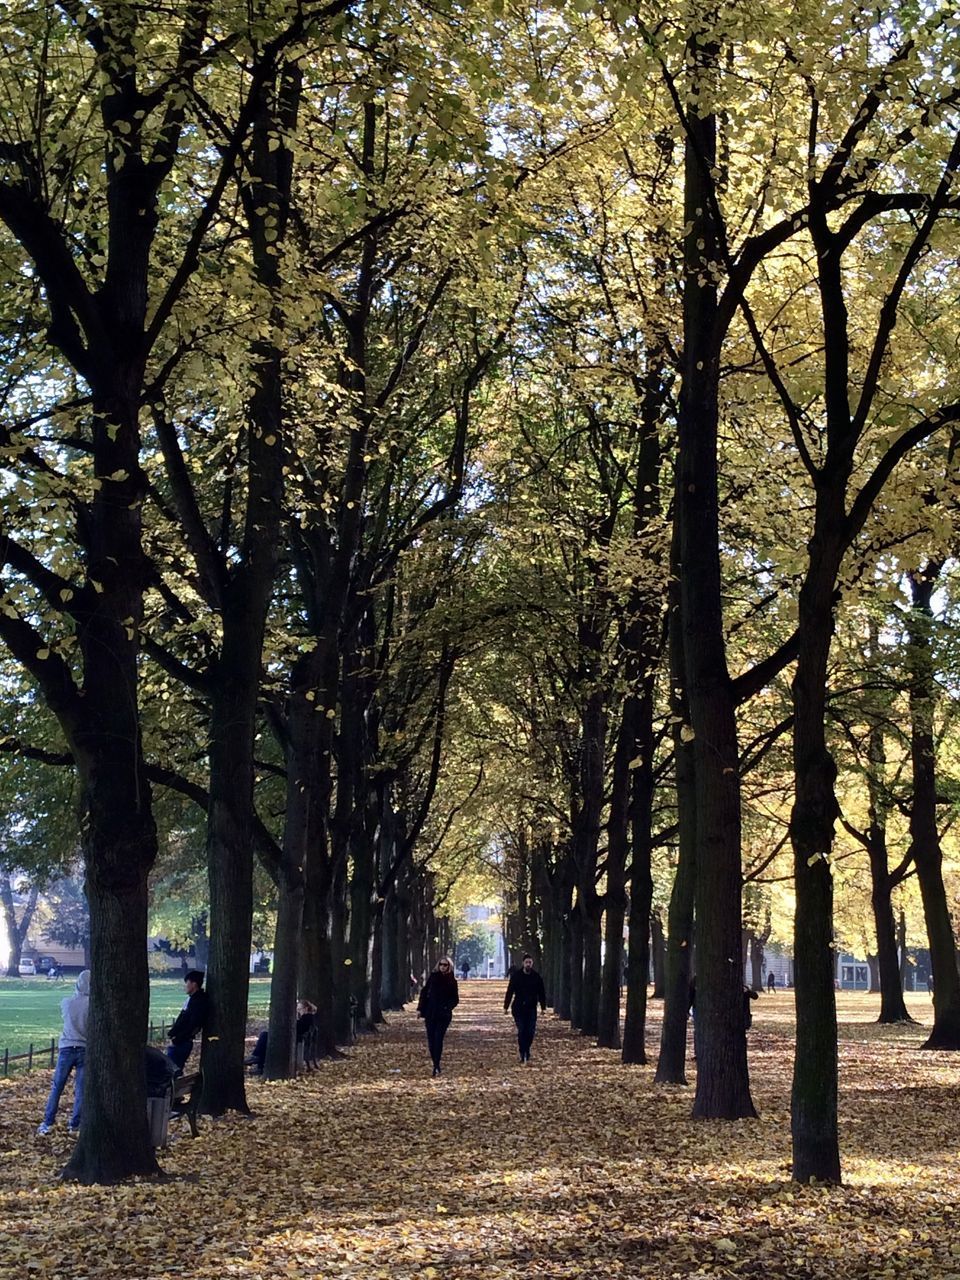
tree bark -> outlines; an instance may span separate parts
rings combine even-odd
[[[688,43],[692,75],[685,158],[684,329],[683,374],[678,421],[677,519],[679,523],[681,608],[687,698],[695,759],[697,865],[696,892],[698,1073],[693,1113],[696,1118],[736,1119],[756,1115],[750,1095],[742,996],[740,778],[734,692],[726,665],[721,582],[717,453],[720,337],[714,267],[720,253],[712,172],[716,164],[716,116],[696,110],[699,94],[713,85],[719,49],[710,39],[694,35]]]
[[[936,819],[936,759],[934,737],[934,710],[937,698],[930,639],[933,620],[931,601],[940,566],[930,562],[924,570],[910,575],[912,606],[908,619],[910,680],[911,748],[913,799],[910,814],[910,832],[929,941],[933,979],[934,1026],[922,1048],[960,1050],[960,979],[956,943],[942,875],[942,853]]]
[[[666,943],[660,909],[651,912],[650,921],[650,936],[653,989],[652,994],[653,999],[663,1000],[665,996],[666,982],[665,964],[666,952]]]
[[[210,896],[209,1016],[204,1042],[202,1111],[218,1115],[231,1108],[247,1113],[244,1066],[253,906],[254,752],[264,633],[278,556],[284,481],[284,352],[276,341],[258,340],[251,349],[254,384],[248,407],[246,507],[239,558],[228,566],[224,549],[221,600],[222,648],[211,673],[210,792],[206,842]],[[300,92],[300,72],[286,68],[276,84],[265,79],[256,102],[249,155],[250,179],[242,188],[256,278],[270,296],[269,321],[274,332],[282,326],[280,255],[288,222],[293,160],[283,140],[296,124]],[[277,1051],[288,1039],[278,1024]]]
[[[670,611],[668,630],[670,674],[670,705],[673,724],[674,770],[678,823],[678,857],[668,909],[663,1023],[655,1083],[686,1084],[686,1051],[694,925],[694,907],[698,848],[696,834],[697,811],[694,785],[695,763],[693,747],[681,730],[691,720],[684,685],[684,637],[680,619],[680,604],[678,578],[679,544],[678,531],[675,527],[673,538],[671,583],[669,589]]]
[[[644,670],[634,712],[627,727],[631,746],[628,764],[630,792],[629,814],[631,841],[629,913],[629,939],[626,1008],[622,1044],[622,1062],[641,1064],[646,1062],[645,1039],[648,977],[650,960],[649,938],[653,892],[652,861],[653,758],[654,752],[653,715],[653,669],[641,661]]]

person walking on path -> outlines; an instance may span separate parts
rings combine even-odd
[[[512,1003],[512,1012],[517,1028],[518,1045],[521,1063],[530,1062],[530,1050],[536,1031],[537,1007],[546,1012],[546,993],[541,975],[534,969],[532,956],[525,954],[520,969],[512,969],[504,1002],[504,1011],[509,1012]]]
[[[184,977],[184,982],[187,998],[177,1018],[170,1029],[169,1036],[171,1043],[167,1049],[167,1056],[176,1063],[179,1072],[182,1072],[192,1049],[195,1036],[202,1031],[206,1021],[209,1005],[209,999],[202,987],[204,972],[195,970],[188,970]]]
[[[70,1133],[79,1132],[82,1105],[85,1055],[89,1009],[90,970],[83,970],[78,976],[74,995],[61,1001],[63,1028],[59,1041],[59,1051],[53,1079],[42,1122],[37,1130],[38,1136],[49,1133],[55,1121],[60,1098],[71,1073],[75,1072],[73,1109],[69,1125]]]
[[[767,983],[768,993],[771,994],[775,994],[776,990],[776,974],[771,970],[768,975]]]
[[[433,1064],[433,1077],[441,1076],[441,1061],[444,1038],[451,1021],[453,1008],[459,1003],[459,991],[451,960],[447,957],[442,957],[424,985],[418,1001],[418,1017],[424,1018],[429,1050]]]

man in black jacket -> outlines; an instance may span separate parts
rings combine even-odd
[[[195,1036],[202,1031],[206,1021],[209,1003],[207,994],[202,987],[204,976],[203,972],[198,970],[190,970],[183,976],[187,999],[171,1028],[169,1034],[171,1043],[167,1050],[167,1056],[176,1063],[178,1070],[182,1072],[192,1049]]]
[[[542,976],[533,969],[533,957],[527,954],[523,956],[522,969],[512,969],[504,1003],[505,1012],[509,1011],[512,1002],[512,1012],[517,1028],[518,1044],[521,1063],[530,1062],[530,1050],[536,1029],[538,1003],[541,1010],[546,1011],[546,996]]]

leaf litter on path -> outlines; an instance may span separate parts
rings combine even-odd
[[[502,1013],[503,983],[464,982],[439,1079],[431,1079],[422,1026],[410,1012],[394,1016],[380,1034],[362,1039],[349,1055],[291,1082],[249,1082],[254,1119],[203,1120],[197,1141],[178,1131],[161,1159],[168,1178],[113,1187],[78,1187],[57,1178],[71,1144],[64,1125],[42,1140],[34,1135],[50,1076],[44,1071],[0,1083],[0,1278],[58,1280],[281,1280],[285,1277],[449,1280],[751,1277],[830,1280],[960,1280],[960,1247],[953,1229],[960,1193],[960,1057],[918,1052],[925,1030],[871,1027],[862,997],[842,1024],[841,1134],[844,1186],[798,1186],[789,1181],[792,1004],[763,1000],[750,1038],[752,1087],[761,1118],[733,1123],[691,1120],[692,1088],[653,1086],[653,1067],[628,1067],[548,1015],[541,1018],[530,1065],[518,1065],[512,1020]],[[659,1027],[652,1016],[647,1039],[653,1061]]]

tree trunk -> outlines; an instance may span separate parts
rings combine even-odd
[[[353,1039],[350,1003],[352,982],[351,963],[347,948],[347,884],[346,849],[338,857],[331,898],[331,922],[330,927],[333,986],[333,1006],[335,1039],[338,1045],[350,1045]]]
[[[604,897],[607,903],[605,915],[605,945],[601,981],[601,995],[598,1010],[597,1042],[599,1047],[615,1049],[621,1049],[620,1018],[620,991],[623,969],[623,928],[626,917],[627,901],[625,890],[612,895],[609,886]]]
[[[907,954],[907,934],[905,910],[901,904],[898,915],[897,926],[897,946],[899,959],[900,979],[900,991],[906,990],[908,986],[908,980],[911,967],[910,960]]]
[[[114,769],[104,771],[86,787],[88,823],[84,824],[85,888],[90,910],[91,947],[93,958],[81,1133],[63,1175],[87,1184],[116,1182],[131,1176],[154,1174],[159,1170],[148,1134],[143,1056],[149,1005],[149,981],[145,946],[148,896],[145,851],[156,848],[156,834],[150,810],[147,779],[129,759],[121,763],[115,752]],[[129,787],[138,781],[142,789],[139,805]]]
[[[223,566],[220,589],[222,649],[213,669],[209,743],[210,785],[206,845],[210,894],[209,1016],[204,1041],[202,1110],[217,1115],[229,1109],[247,1113],[244,1066],[253,908],[254,753],[264,634],[278,557],[284,484],[284,351],[276,341],[258,340],[252,344],[253,388],[248,406],[246,506],[237,563]],[[282,325],[280,256],[288,223],[293,157],[283,140],[296,124],[300,91],[299,70],[290,67],[279,77],[279,88],[269,78],[262,84],[255,111],[249,152],[250,180],[240,187],[249,229],[256,280],[270,299],[267,316],[274,331]]]
[[[569,1016],[572,1028],[579,1030],[582,1026],[582,1009],[584,970],[583,961],[583,908],[578,889],[577,898],[568,915],[567,956],[569,967]]]
[[[666,957],[666,943],[660,911],[651,912],[650,923],[650,936],[653,985],[652,998],[663,1000],[665,995],[666,983],[665,961]]]
[[[687,42],[692,64],[691,103],[687,117],[684,208],[687,231],[684,243],[683,374],[678,421],[677,519],[679,524],[681,611],[687,696],[695,757],[697,876],[696,880],[698,1073],[693,1113],[697,1118],[734,1119],[756,1115],[750,1095],[742,998],[740,772],[734,693],[726,664],[720,555],[717,454],[720,339],[714,265],[719,256],[712,172],[716,162],[716,117],[696,110],[700,88],[712,89],[718,53],[716,45],[695,35]]]
[[[598,1012],[601,983],[602,899],[595,892],[584,896],[584,909],[580,918],[582,923],[581,933],[582,949],[581,1010],[579,1029],[583,1035],[596,1037],[598,1030]]]
[[[356,1005],[359,1026],[366,1031],[374,1029],[373,1012],[371,1008],[371,977],[377,890],[377,843],[380,802],[379,788],[369,785],[366,771],[361,767],[356,788],[357,813],[351,826],[350,845],[351,878],[349,885],[349,928],[350,990]],[[368,771],[376,758],[377,720],[373,696],[364,700],[362,761]],[[369,610],[366,615],[372,627]]]
[[[623,968],[623,928],[627,910],[626,879],[629,833],[631,786],[631,765],[637,753],[638,710],[636,694],[630,691],[624,699],[614,754],[612,786],[609,804],[605,902],[606,906],[605,947],[598,1014],[598,1046],[608,1048],[621,1049],[620,1020],[620,991]]]
[[[876,975],[881,997],[881,1005],[877,1023],[888,1024],[913,1021],[904,1003],[890,880],[887,865],[885,842],[882,850],[871,841],[869,850],[872,872],[876,857],[878,865],[873,875],[871,900],[877,938]]]
[[[338,1057],[334,1020],[333,987],[334,978],[330,935],[332,886],[330,882],[328,861],[323,858],[313,859],[307,870],[307,882],[303,918],[303,943],[301,969],[301,994],[318,1006],[314,1022],[315,1045],[318,1056],[332,1058]]]
[[[663,1023],[655,1083],[686,1084],[686,1050],[694,923],[694,904],[698,850],[696,834],[697,811],[694,785],[695,763],[693,747],[681,729],[691,721],[684,685],[684,636],[680,618],[679,567],[679,531],[675,522],[672,541],[668,631],[670,675],[670,710],[673,724],[674,770],[678,826],[678,857],[668,910]]]
[[[652,848],[653,759],[654,753],[652,665],[644,663],[640,692],[631,726],[633,745],[630,773],[631,799],[629,809],[631,837],[629,942],[626,1007],[622,1051],[623,1063],[646,1063],[645,1028],[650,951],[649,947],[651,912],[653,893]]]
[[[651,824],[652,770],[641,764],[634,773],[634,794],[632,808],[632,858],[630,904],[630,941],[628,957],[627,1002],[623,1041],[622,1059],[624,1063],[645,1063],[645,1026],[649,964],[649,926],[653,893],[653,881],[651,871]],[[641,704],[641,721],[645,718]]]
[[[764,944],[757,932],[752,932],[750,942],[751,988],[757,991],[763,990],[763,973],[765,965],[765,951]]]
[[[832,909],[833,883],[830,859],[837,808],[834,790],[835,766],[826,745],[824,727],[828,657],[833,628],[833,568],[814,561],[818,542],[816,534],[811,544],[810,568],[800,594],[800,647],[793,687],[795,801],[791,820],[796,896],[794,955],[797,1021],[797,1033],[792,1095],[793,1180],[840,1182],[840,1167],[837,1122],[838,1068]]]
[[[371,990],[375,900],[373,849],[369,842],[359,841],[354,851],[353,874],[350,885],[349,943],[350,973],[350,989],[356,1004],[359,1023],[363,1030],[372,1030],[374,1021],[371,1006]]]
[[[203,1041],[204,1084],[201,1106],[204,1113],[218,1115],[230,1110],[249,1112],[245,1092],[244,1055],[248,1005],[253,903],[253,807],[252,794],[256,696],[259,686],[259,646],[252,688],[239,672],[248,665],[249,653],[234,655],[233,644],[239,629],[226,622],[224,629],[224,646],[210,716],[210,796],[207,825],[207,857],[210,904],[210,961],[206,977],[210,1003]]]
[[[287,859],[284,849],[284,865],[278,890],[278,907],[271,978],[270,1007],[267,1050],[264,1066],[264,1075],[269,1080],[293,1078],[296,1073],[296,1006],[299,995],[299,963],[304,904],[304,880],[302,864]],[[290,830],[289,815],[285,830]]]
[[[577,880],[577,904],[573,935],[571,1021],[584,1035],[597,1035],[601,969],[600,965],[602,901],[597,893],[598,853],[604,797],[604,764],[607,722],[604,691],[594,689],[587,697],[581,715],[578,771],[571,810],[572,850]],[[579,679],[595,685],[602,642],[595,619],[580,619],[578,637],[582,655]]]
[[[564,854],[551,886],[554,894],[554,917],[559,925],[554,1012],[561,1020],[572,1020],[572,995],[571,990],[573,964],[572,960],[573,942],[572,868],[569,864],[569,856]]]
[[[396,991],[399,998],[399,1009],[403,1008],[410,998],[411,986],[410,912],[411,908],[409,873],[410,865],[407,861],[398,876],[395,887],[397,891],[395,897],[396,924],[395,943],[396,947],[395,968]],[[450,954],[452,939],[448,932],[442,954]]]
[[[27,903],[19,922],[17,921],[13,895],[13,888],[8,872],[0,872],[0,901],[2,905],[9,947],[6,977],[19,978],[19,964],[22,957],[22,950],[36,907],[39,892],[36,884],[31,886]]]
[[[872,714],[867,745],[867,784],[869,799],[869,826],[864,840],[869,858],[871,877],[871,902],[874,919],[877,951],[871,969],[872,989],[881,991],[881,1003],[878,1023],[889,1024],[912,1021],[905,1006],[892,900],[893,889],[902,880],[902,872],[892,876],[889,867],[886,824],[889,804],[885,797],[883,776],[886,765],[885,737],[882,718],[888,710],[887,706],[876,705],[869,708]],[[870,636],[871,655],[878,651],[878,630],[876,624],[871,621]]]
[[[138,709],[138,638],[146,570],[141,545],[142,473],[139,466],[138,394],[109,399],[94,421],[96,473],[129,477],[121,481],[104,480],[90,512],[89,579],[103,588],[84,610],[79,630],[84,676],[82,715],[69,729],[81,787],[81,826],[92,952],[90,1013],[81,1134],[63,1174],[84,1183],[112,1182],[158,1170],[146,1122],[146,1090],[143,1062],[149,1001],[149,978],[146,959],[147,878],[157,853],[157,838],[143,756]],[[128,384],[139,389],[143,372],[139,369]]]
[[[368,1018],[372,1029],[385,1022],[381,998],[383,979],[383,901],[377,901],[373,915],[370,951],[370,964]]]
[[[920,887],[930,951],[933,980],[934,1026],[922,1048],[960,1050],[960,981],[956,945],[942,873],[942,853],[936,819],[936,763],[934,739],[934,710],[937,698],[929,636],[933,623],[931,601],[940,566],[929,564],[925,570],[911,575],[912,608],[908,620],[910,674],[911,751],[913,794],[910,818],[912,848]]]
[[[400,950],[399,931],[399,908],[396,885],[392,885],[388,892],[383,913],[382,942],[382,957],[381,1006],[384,1011],[402,1010],[404,1003],[404,992],[399,965]]]

